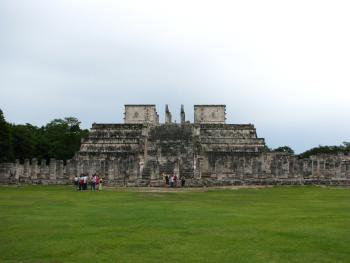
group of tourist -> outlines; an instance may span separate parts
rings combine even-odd
[[[184,187],[186,181],[184,177],[181,177],[180,181],[178,177],[176,174],[171,175],[173,176],[168,176],[167,174],[163,173],[163,179],[166,187],[172,187],[170,188],[177,187],[179,182],[181,183],[181,187]]]
[[[74,179],[74,183],[76,190],[82,191],[83,190],[88,190],[88,188],[93,191],[97,190],[101,191],[102,190],[102,186],[103,180],[97,175],[96,174],[89,176],[85,174],[82,174],[78,177],[77,175]],[[181,187],[185,187],[185,183],[186,181],[184,177],[180,177],[182,178],[180,180],[177,175],[173,174],[172,176],[168,176],[167,174],[163,173],[163,179],[166,187],[169,187],[174,188],[179,186],[180,183]]]
[[[77,190],[81,191],[82,190],[88,190],[88,185],[89,185],[91,190],[93,191],[97,190],[101,191],[102,190],[102,186],[103,180],[99,176],[95,174],[91,176],[85,175],[86,174],[81,174],[79,178],[77,175],[74,179],[74,184]]]

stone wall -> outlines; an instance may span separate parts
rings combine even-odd
[[[140,164],[139,160],[133,155],[121,156],[112,160],[69,160],[64,165],[63,161],[51,159],[48,165],[44,160],[39,163],[36,159],[22,163],[0,163],[0,184],[71,184],[74,176],[84,173],[89,175],[96,174],[100,175],[108,185],[117,186],[160,186],[164,184],[161,177],[162,173],[171,174],[175,172],[181,177],[186,177],[186,185],[193,186],[253,185],[301,185],[305,184],[326,185],[350,185],[350,155],[327,155],[313,156],[307,159],[299,159],[294,156],[283,153],[254,153],[244,154],[235,152],[228,154],[215,152],[210,152],[200,157],[194,157],[194,151],[174,142],[164,142],[157,144],[156,148],[149,149],[151,153],[146,163]],[[178,158],[168,152],[175,152],[182,151],[186,153]]]

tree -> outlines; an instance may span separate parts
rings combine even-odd
[[[288,153],[293,155],[294,153],[294,151],[291,147],[287,146],[282,146],[280,147],[279,147],[273,150],[275,152],[283,152]]]
[[[2,112],[0,109],[0,162],[9,162],[18,159],[22,161],[26,159],[36,158],[40,160],[54,158],[64,160],[70,159],[74,156],[75,152],[79,150],[82,138],[88,136],[88,130],[81,129],[79,120],[73,117],[69,117],[62,119],[55,119],[46,125],[39,128],[39,127],[28,124],[22,125],[10,124],[6,122]]]
[[[350,152],[350,143],[348,142],[343,142],[343,144],[339,146],[324,146],[320,145],[311,149],[306,151],[299,155],[300,158],[307,158],[313,155],[324,154],[333,154]]]
[[[270,152],[273,150],[270,148],[266,145],[264,145],[263,151],[266,152]]]
[[[15,157],[18,159],[22,160],[22,161],[27,158],[30,159],[34,157],[35,145],[34,137],[35,132],[35,127],[29,124],[25,124],[27,125],[11,125],[12,141],[12,145]]]
[[[343,146],[345,151],[350,151],[350,142],[343,142]]]
[[[45,135],[49,148],[48,154],[50,158],[53,158],[66,160],[71,158],[74,156],[75,152],[79,150],[81,142],[81,138],[88,136],[88,131],[80,129],[80,124],[79,120],[73,117],[68,117],[63,119],[55,119],[49,123],[45,127]]]
[[[6,121],[3,114],[2,110],[0,108],[0,162],[8,162],[13,160],[13,154],[11,144],[11,135],[9,127],[9,125]]]

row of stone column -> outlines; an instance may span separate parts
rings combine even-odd
[[[25,159],[22,165],[17,159],[16,162],[12,167],[10,172],[10,176],[18,180],[22,181],[33,180],[33,181],[38,180],[49,180],[53,181],[66,179],[67,180],[71,179],[75,176],[76,172],[76,165],[75,161],[71,160],[66,161],[65,165],[63,160],[50,159],[49,164],[47,164],[46,160],[41,160],[39,165],[39,161],[35,158],[31,159],[33,160]]]
[[[266,155],[264,154],[255,158],[244,159],[229,159],[225,158],[220,161],[214,161],[210,163],[206,157],[194,157],[193,166],[194,179],[200,180],[203,177],[208,177],[219,180],[223,179],[226,175],[235,174],[243,179],[252,177],[261,178],[300,178],[300,180],[317,179],[333,179],[337,180],[346,179],[350,179],[350,158],[342,158],[335,156],[331,158],[314,158],[300,160],[293,156]],[[139,180],[143,180],[141,167],[142,160],[136,156],[125,156],[112,160],[100,160],[96,159],[80,160],[69,160],[65,163],[61,160],[50,159],[49,164],[44,160],[39,161],[35,159],[30,160],[26,159],[22,165],[18,160],[16,163],[0,164],[0,180],[2,184],[7,181],[27,183],[34,182],[40,183],[45,181],[55,183],[65,183],[71,181],[76,176],[83,174],[90,175],[97,174],[103,178],[108,182],[133,182]],[[155,180],[161,180],[159,165],[161,164],[153,161],[151,166],[144,164],[149,173],[146,179]],[[238,165],[236,171],[228,171],[225,162],[234,162]]]

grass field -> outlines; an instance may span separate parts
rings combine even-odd
[[[284,187],[253,189],[166,192],[142,192],[134,190],[108,190],[101,192],[78,192],[69,187],[57,186],[28,186],[24,187],[0,187],[0,262],[199,262],[350,262],[350,189],[323,188],[317,187]]]

